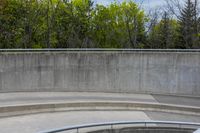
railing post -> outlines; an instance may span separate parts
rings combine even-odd
[[[179,124],[179,128],[182,128],[182,126],[183,125]]]
[[[113,124],[111,124],[111,133],[113,133]]]
[[[77,133],[79,133],[79,128],[77,128]]]

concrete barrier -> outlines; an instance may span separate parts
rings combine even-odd
[[[47,91],[91,92],[102,92],[125,93],[153,93],[164,94],[181,95],[200,96],[200,50],[173,50],[120,50],[70,50],[66,51],[62,50],[54,51],[47,50],[41,51],[17,51],[9,52],[9,49],[4,52],[1,49],[0,58],[0,92],[16,92]]]

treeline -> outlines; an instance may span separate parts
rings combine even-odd
[[[200,48],[200,19],[198,12],[197,0],[194,1],[190,0],[186,0],[184,7],[175,12],[179,14],[175,17],[166,10],[159,14],[155,11],[153,15],[147,13],[138,5],[132,1],[119,3],[120,2],[114,2],[108,6],[100,5],[95,5],[93,1],[89,0],[0,0],[0,48]],[[173,7],[168,9],[173,11]]]

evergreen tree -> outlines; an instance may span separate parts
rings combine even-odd
[[[180,43],[184,42],[184,48],[193,48],[196,46],[197,40],[196,42],[198,35],[197,37],[196,31],[196,27],[195,23],[196,24],[195,20],[197,16],[196,8],[195,7],[195,3],[192,2],[192,0],[187,0],[184,10],[183,8],[179,17],[180,31]]]
[[[169,22],[170,24],[169,19],[167,12],[164,12],[163,18],[162,19],[160,27],[161,25],[160,30],[161,28],[160,33],[161,44],[160,44],[162,48],[167,48],[170,44],[171,39],[170,38],[170,26]]]
[[[158,48],[162,49],[171,48],[175,48],[176,46],[178,35],[177,29],[178,25],[176,20],[171,19],[167,13],[168,12],[164,12],[162,19],[157,23],[159,24],[155,24],[151,30],[149,34],[149,41],[151,48]]]

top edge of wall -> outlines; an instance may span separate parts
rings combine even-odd
[[[107,49],[91,48],[75,49],[71,49],[71,48],[69,49],[0,49],[0,52],[200,52],[200,49]]]

